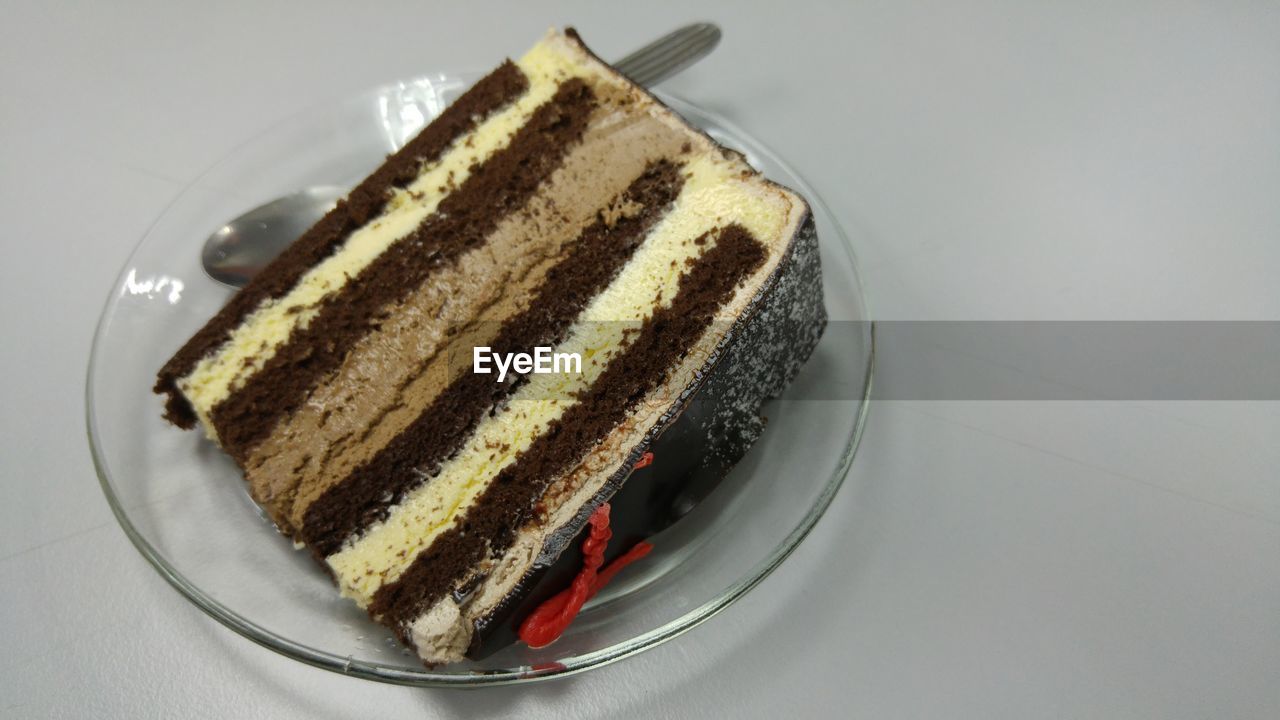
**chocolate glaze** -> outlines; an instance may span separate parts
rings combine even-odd
[[[468,658],[481,659],[517,641],[518,624],[539,605],[568,586],[582,565],[581,545],[588,531],[587,519],[602,502],[610,502],[613,536],[605,556],[608,563],[635,544],[670,527],[713,490],[760,436],[765,424],[758,411],[765,400],[778,395],[800,370],[819,340],[826,323],[816,230],[811,216],[807,216],[771,281],[762,288],[753,311],[742,315],[722,344],[722,354],[708,362],[705,374],[648,437],[629,454],[628,462],[571,521],[552,535],[534,566],[501,605],[476,623]],[[629,470],[647,450],[654,452],[654,464],[633,472]]]

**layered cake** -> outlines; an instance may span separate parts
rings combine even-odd
[[[242,467],[250,493],[286,535],[324,564],[340,591],[434,665],[482,655],[515,640],[539,609],[565,620],[619,565],[604,565],[680,517],[739,459],[761,431],[760,404],[781,390],[812,351],[825,324],[816,238],[805,201],[756,174],[740,155],[719,146],[595,56],[571,30],[551,33],[517,62],[507,61],[461,96],[237,294],[161,368],[156,385],[169,420],[183,429],[198,426]]]

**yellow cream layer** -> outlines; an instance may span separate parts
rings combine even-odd
[[[390,246],[413,231],[434,212],[448,190],[466,180],[472,167],[506,147],[515,133],[540,105],[548,101],[562,81],[574,76],[599,75],[595,69],[574,65],[575,60],[544,40],[517,62],[529,82],[528,91],[510,106],[486,119],[470,134],[458,139],[437,161],[424,166],[416,180],[407,189],[398,190],[381,215],[354,232],[337,252],[309,270],[284,297],[266,300],[233,331],[229,340],[199,362],[192,372],[176,383],[197,413],[211,438],[216,440],[209,418],[212,409],[263,367],[296,329],[305,328],[319,311],[324,300],[334,294]]]
[[[462,450],[438,472],[393,507],[387,519],[372,526],[327,559],[343,593],[365,608],[379,587],[398,578],[421,551],[460,518],[500,471],[514,462],[548,426],[576,402],[577,394],[592,385],[614,357],[624,350],[637,327],[658,308],[671,305],[687,259],[695,258],[713,245],[714,239],[699,246],[694,241],[708,231],[736,221],[758,238],[777,237],[787,220],[788,206],[781,196],[765,193],[760,183],[743,181],[741,165],[714,152],[693,159],[685,168],[686,181],[672,209],[655,227],[612,283],[588,305],[555,352],[576,352],[582,356],[582,374],[533,374],[505,407],[483,419]]]

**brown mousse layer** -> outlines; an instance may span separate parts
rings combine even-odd
[[[278,421],[294,411],[321,377],[337,368],[352,344],[384,320],[384,310],[417,288],[433,270],[453,261],[466,250],[480,245],[504,216],[520,209],[547,175],[554,171],[585,130],[595,104],[595,93],[585,81],[576,78],[563,82],[551,100],[539,107],[505,147],[476,167],[462,185],[445,197],[434,212],[414,232],[392,244],[355,278],[328,300],[307,327],[295,330],[285,344],[244,385],[212,409],[211,420],[224,448],[242,465],[253,446],[267,436]]]
[[[319,557],[330,555],[359,530],[384,518],[391,506],[438,469],[466,440],[480,420],[519,385],[519,377],[510,376],[501,384],[488,375],[462,373],[408,427],[377,454],[307,506],[301,537]],[[664,215],[684,184],[677,165],[665,160],[650,164],[622,195],[601,210],[596,221],[581,233],[558,264],[548,270],[544,283],[527,308],[504,322],[491,347],[495,354],[526,352],[535,346],[556,344],[590,301],[601,292],[631,257],[652,226]]]
[[[488,555],[498,556],[514,542],[516,531],[530,520],[540,497],[555,478],[570,470],[596,444],[627,417],[648,392],[661,385],[670,368],[679,362],[712,322],[717,309],[729,299],[739,284],[765,261],[768,251],[739,224],[722,228],[714,246],[697,259],[681,278],[673,304],[656,311],[641,327],[635,340],[612,361],[586,394],[489,484],[463,519],[441,535],[419,555],[398,579],[378,589],[368,609],[371,616],[394,629],[408,643],[406,624],[445,595]]]
[[[423,164],[437,159],[459,138],[470,132],[485,118],[519,98],[528,88],[528,80],[515,64],[506,61],[451,104],[416,136],[355,188],[315,225],[294,242],[242,289],[161,368],[153,392],[167,395],[165,418],[184,429],[193,427],[196,419],[193,411],[176,387],[176,381],[191,372],[199,361],[228,340],[232,331],[265,300],[285,295],[309,269],[331,254],[355,230],[382,211],[394,188],[406,186],[416,178]]]

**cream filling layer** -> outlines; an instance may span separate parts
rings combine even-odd
[[[310,269],[284,297],[266,300],[233,331],[228,341],[198,363],[192,372],[177,381],[177,386],[190,403],[211,438],[217,440],[209,417],[213,408],[264,366],[296,329],[305,328],[319,312],[324,300],[334,294],[393,244],[413,231],[434,211],[451,189],[469,178],[471,168],[506,147],[516,132],[528,121],[532,114],[552,97],[561,82],[575,76],[598,75],[594,68],[577,66],[561,49],[542,41],[516,63],[528,79],[528,89],[516,102],[482,122],[473,132],[459,139],[435,162],[426,164],[408,189],[399,189],[380,215],[353,233],[335,253]]]
[[[520,454],[576,401],[577,394],[594,384],[612,359],[625,349],[635,331],[657,308],[671,305],[686,263],[713,246],[714,237],[700,246],[694,241],[717,227],[738,222],[759,239],[778,236],[787,220],[786,202],[742,178],[743,165],[710,152],[690,161],[685,170],[686,181],[672,209],[651,231],[619,275],[582,313],[555,352],[577,352],[582,358],[582,374],[534,374],[506,405],[482,421],[461,451],[393,508],[386,519],[370,527],[327,559],[343,594],[365,608],[381,585],[396,580],[422,550],[461,518],[498,473],[516,461]]]

